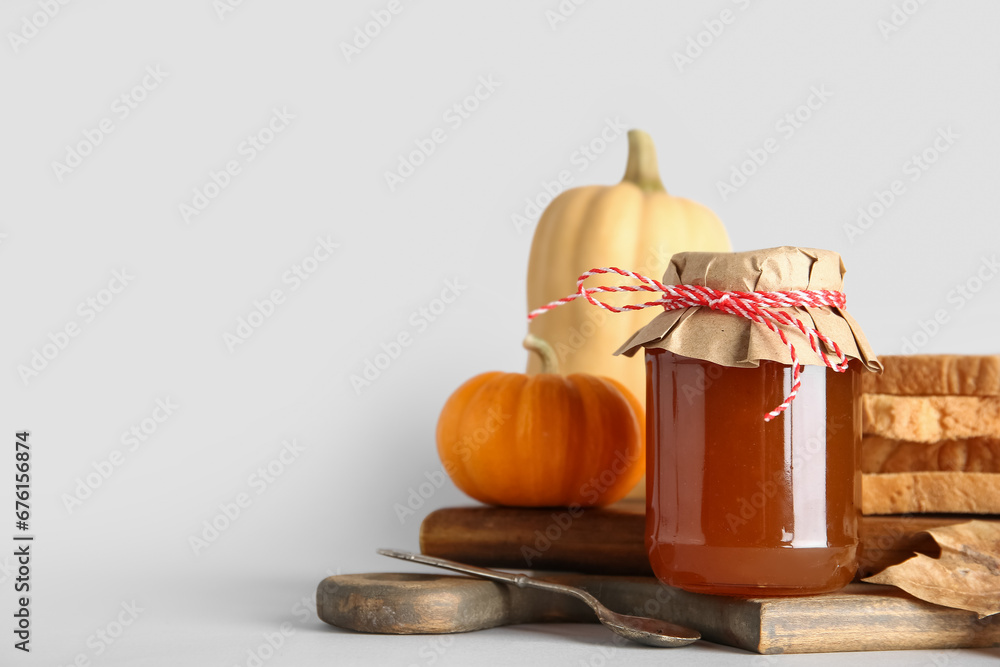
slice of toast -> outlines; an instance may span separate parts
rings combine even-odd
[[[866,514],[948,513],[1000,514],[1000,473],[944,472],[931,472],[884,473],[862,475],[862,512]]]
[[[1000,438],[1000,396],[987,397],[967,396],[896,396],[880,394],[864,394],[862,400],[863,433],[891,439],[930,443],[946,440],[985,437]]]
[[[878,357],[884,367],[883,374],[864,373],[862,377],[862,393],[927,396],[938,395],[987,396],[1000,396],[1000,356],[948,355],[891,355]]]
[[[1000,438],[974,438],[926,443],[913,442],[870,435],[863,438],[862,445],[861,467],[863,473],[886,473],[936,471],[1000,473]]]

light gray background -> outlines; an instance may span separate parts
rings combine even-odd
[[[326,573],[410,569],[374,556],[376,546],[416,547],[419,522],[433,508],[466,502],[449,481],[403,522],[393,508],[440,467],[432,441],[436,417],[447,395],[465,379],[484,370],[523,368],[525,267],[533,225],[518,234],[510,218],[564,169],[572,170],[574,185],[617,182],[623,172],[627,142],[620,136],[581,171],[577,153],[613,118],[653,134],[668,190],[714,208],[739,250],[790,244],[836,249],[844,256],[850,309],[879,353],[895,353],[941,310],[946,320],[920,349],[927,352],[996,353],[1000,280],[973,282],[999,249],[995,195],[1000,174],[999,5],[993,2],[850,1],[583,2],[563,23],[549,24],[560,2],[401,2],[402,11],[349,63],[340,48],[388,2],[245,1],[221,19],[211,0],[148,3],[102,0],[68,2],[18,49],[9,40],[40,10],[38,0],[7,0],[0,11],[0,203],[0,351],[0,434],[30,428],[33,447],[33,648],[30,657],[11,650],[12,558],[0,556],[2,664],[68,664],[80,654],[100,665],[239,664],[285,621],[294,633],[266,664],[600,664],[627,659],[637,665],[681,657],[638,648],[603,654],[607,637],[599,627],[513,628],[448,639],[367,637],[329,630],[302,609]],[[702,645],[683,650],[683,658],[704,664],[848,664],[852,654],[761,659],[729,648]],[[288,299],[233,353],[222,337],[275,287]],[[177,208],[232,159],[243,171],[188,225]],[[437,127],[448,139],[393,192],[383,175]],[[241,492],[253,502],[209,547],[195,554],[188,540]],[[969,664],[996,659],[996,651],[879,654],[879,664]],[[414,341],[359,396],[349,379],[403,331]],[[717,184],[770,137],[780,148],[737,192],[723,199]],[[327,236],[341,247],[294,292],[281,276]],[[52,167],[106,117],[115,129],[61,182]],[[906,190],[864,234],[850,239],[844,228],[898,178]],[[27,384],[17,370],[70,322],[81,331]],[[101,656],[87,639],[134,600],[144,611]],[[63,499],[116,449],[125,461],[71,513]],[[135,452],[122,445],[120,434],[152,415],[158,398],[179,406]],[[277,107],[296,116],[251,163],[239,144],[266,125]],[[293,438],[304,450],[259,496],[250,478]],[[89,323],[77,309],[123,268],[135,278]],[[459,128],[446,122],[445,111],[474,92],[481,76],[500,85]],[[674,59],[725,9],[734,19],[693,62],[680,69]],[[168,74],[125,119],[111,105],[142,82],[147,66]],[[440,294],[448,279],[467,287],[422,331],[410,317]],[[775,124],[806,102],[813,88],[832,94],[790,138]],[[957,138],[915,182],[905,166],[949,128]],[[5,507],[11,503],[12,447],[4,445],[0,468]],[[914,13],[891,34],[879,25],[905,4]],[[954,288],[970,281],[980,290],[960,307]],[[8,545],[14,519],[6,512],[0,538]]]

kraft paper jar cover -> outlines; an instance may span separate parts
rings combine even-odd
[[[734,253],[688,252],[674,254],[661,280],[665,284],[690,284],[728,291],[843,290],[844,266],[838,253],[826,250],[786,246],[777,248]],[[642,347],[664,349],[686,357],[704,360],[730,367],[757,367],[762,359],[791,365],[789,349],[778,336],[764,325],[739,316],[699,307],[663,312],[634,334],[614,353],[632,356]],[[881,372],[882,368],[858,324],[845,309],[830,307],[811,308],[798,307],[782,309],[836,342],[847,357],[860,360],[869,371]],[[780,327],[794,346],[801,365],[825,365],[821,357],[813,351],[807,338],[795,326],[775,325]]]

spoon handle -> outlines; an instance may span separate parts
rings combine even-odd
[[[389,549],[378,549],[377,553],[381,555],[428,565],[505,583],[512,584],[521,588],[527,587],[558,592],[567,593],[582,598],[581,593],[589,598],[589,594],[568,587],[539,580],[524,575],[505,572],[464,564],[449,560],[405,551]]]
[[[521,575],[482,568],[440,558],[400,550],[386,549],[378,549],[377,553],[381,555],[428,565],[501,582],[522,586],[518,579],[527,578]]]

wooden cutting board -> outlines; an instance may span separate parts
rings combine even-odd
[[[705,640],[766,654],[907,649],[938,649],[1000,646],[1000,615],[979,620],[973,612],[944,608],[918,600],[895,588],[870,584],[853,584],[835,593],[804,597],[747,599],[691,593],[662,585],[653,578],[573,574],[560,574],[543,578],[586,589],[614,611],[659,618],[699,630]],[[581,602],[568,596],[465,577],[444,575],[388,573],[332,576],[323,581],[316,592],[318,617],[331,625],[363,632],[414,634],[466,632],[510,624],[538,622],[597,622],[594,613]],[[608,631],[607,642],[622,641]],[[665,657],[679,657],[670,651]]]
[[[481,506],[440,509],[428,515],[420,526],[420,545],[423,553],[471,564],[491,567],[569,571],[600,574],[652,576],[644,544],[645,521],[644,504],[631,499],[606,508],[578,509],[572,514],[567,508],[512,508]],[[860,526],[859,579],[907,559],[916,551],[936,555],[934,542],[921,530],[966,521],[971,517],[960,515],[863,516]],[[1000,522],[1000,517],[976,516],[980,520]]]

